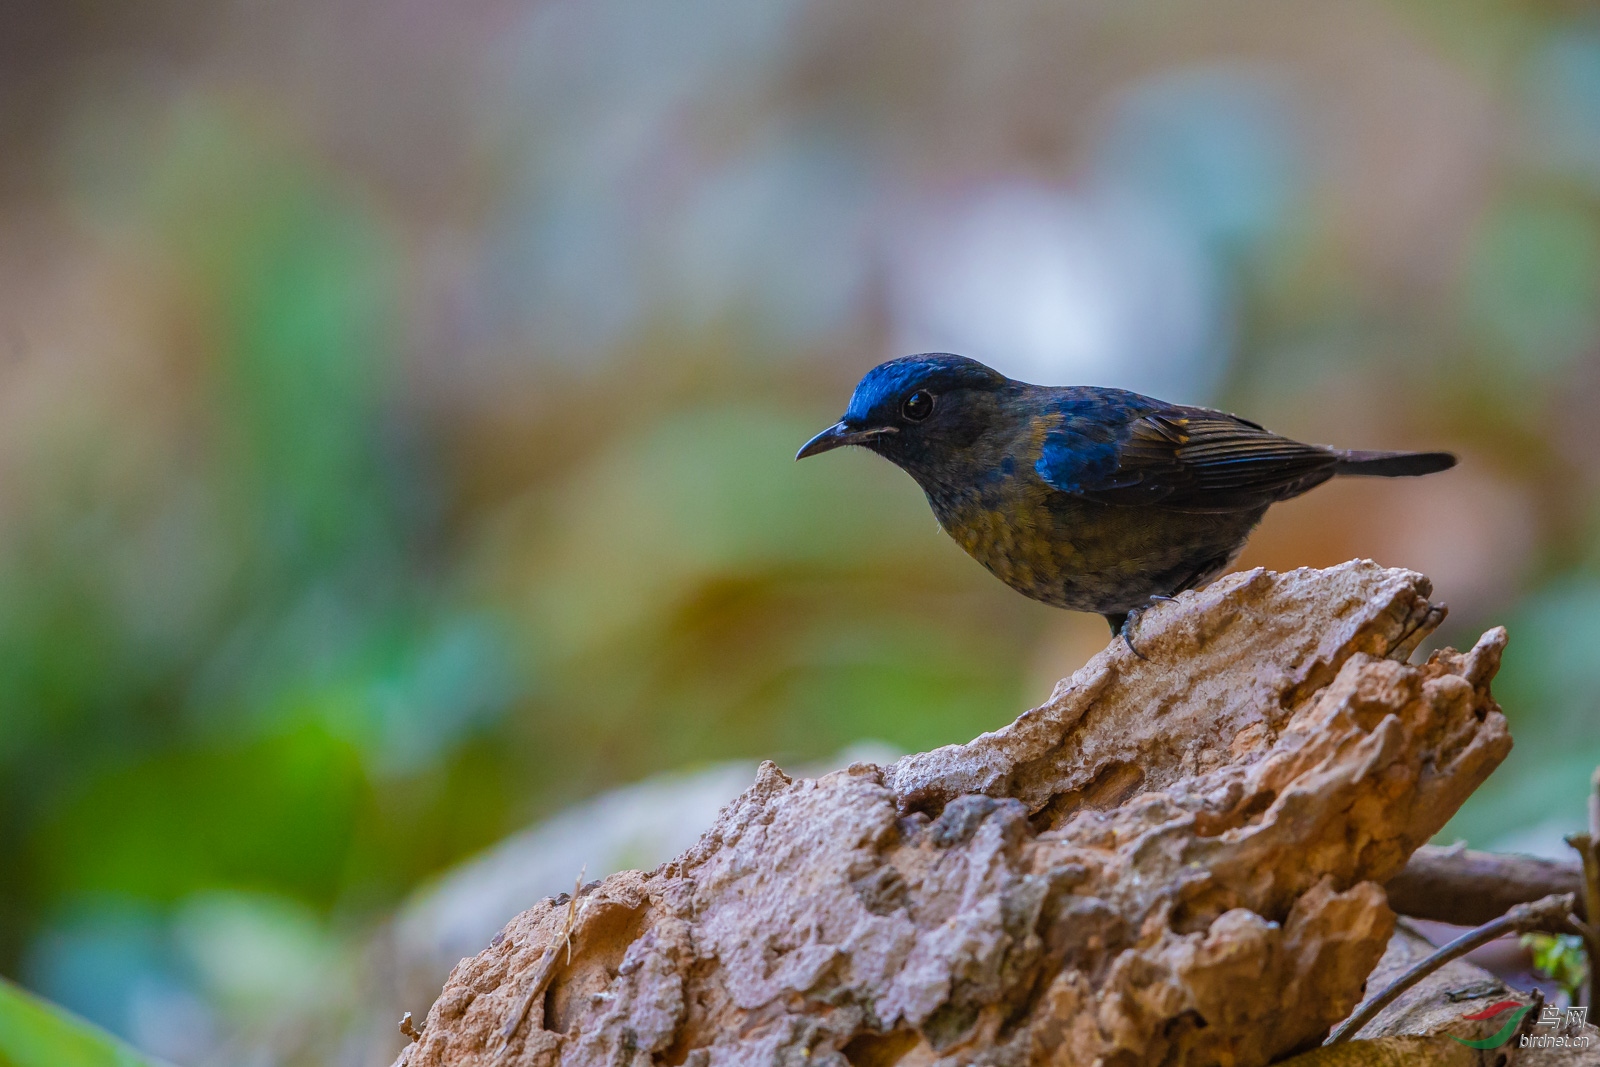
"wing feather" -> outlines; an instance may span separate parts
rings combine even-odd
[[[1065,411],[1061,425],[1046,438],[1037,470],[1054,488],[1106,503],[1131,505],[1157,503],[1186,510],[1225,511],[1261,506],[1302,492],[1331,476],[1338,456],[1327,448],[1302,443],[1270,433],[1258,425],[1218,410],[1168,407],[1157,411],[1131,412],[1113,440],[1075,427],[1077,412]],[[1082,446],[1092,440],[1095,447],[1087,454]]]

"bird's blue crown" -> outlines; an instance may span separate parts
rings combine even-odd
[[[867,423],[886,409],[893,410],[904,396],[917,389],[925,389],[936,395],[956,389],[995,389],[1009,381],[1004,375],[972,359],[948,353],[925,353],[897,358],[878,365],[865,375],[854,390],[844,420],[851,425]]]

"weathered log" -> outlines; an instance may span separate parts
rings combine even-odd
[[[1240,573],[1147,613],[1138,627],[1142,661],[1116,641],[1012,725],[963,745],[796,781],[769,764],[688,853],[650,873],[624,872],[524,911],[483,952],[457,966],[399,1065],[816,1063],[866,1065],[951,1063],[1260,1064],[1314,1045],[1355,1006],[1395,924],[1381,888],[1506,755],[1511,739],[1489,692],[1505,633],[1490,630],[1468,654],[1444,650],[1419,667],[1401,663],[1442,617],[1423,576],[1359,561],[1324,571]]]
[[[1466,926],[1476,926],[1491,921],[1515,905],[1534,901],[1546,896],[1570,893],[1576,897],[1578,916],[1585,917],[1583,873],[1579,865],[1527,856],[1491,853],[1464,849],[1422,846],[1410,858],[1401,872],[1384,885],[1391,907],[1397,914]]]

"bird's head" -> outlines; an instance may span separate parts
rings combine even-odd
[[[998,372],[974,360],[953,354],[930,353],[903,357],[880,364],[865,375],[855,389],[843,418],[808,441],[795,456],[799,460],[845,445],[859,445],[877,452],[916,476],[953,459],[992,427],[1002,393],[1015,384]]]

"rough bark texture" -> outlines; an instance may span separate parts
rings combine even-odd
[[[625,872],[526,910],[483,952],[457,966],[399,1065],[791,1064],[1259,1064],[1313,1045],[1355,1005],[1394,928],[1382,886],[1508,753],[1511,738],[1488,689],[1505,637],[1494,629],[1470,653],[1438,652],[1424,667],[1400,663],[1441,618],[1422,575],[1359,561],[1325,571],[1243,572],[1147,613],[1136,634],[1143,661],[1115,642],[1008,728],[883,767],[862,763],[816,780],[792,780],[769,763],[692,850],[650,873]]]

